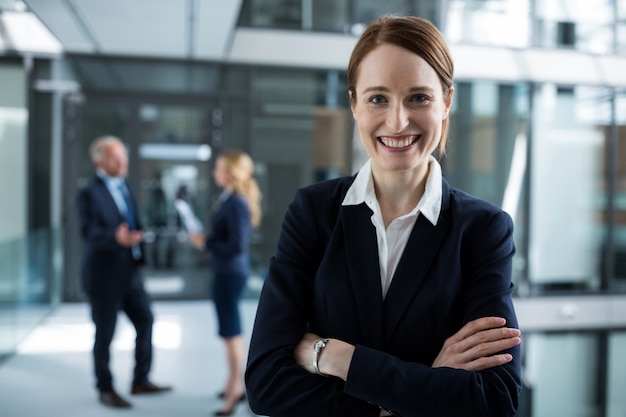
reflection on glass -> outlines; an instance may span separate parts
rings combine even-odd
[[[607,417],[620,417],[626,415],[626,398],[624,395],[624,387],[626,387],[626,356],[623,354],[626,350],[626,332],[616,332],[610,335],[609,340],[608,380],[607,389]]]
[[[535,2],[536,11],[534,32],[536,46],[554,48],[552,47],[573,48],[587,52],[602,53],[613,53],[613,0],[599,0],[595,1],[581,0],[571,0],[567,1],[555,0],[544,0]]]
[[[598,384],[597,371],[599,353],[597,336],[591,334],[577,333],[567,333],[563,334],[534,334],[526,335],[524,339],[526,354],[524,372],[524,380],[530,401],[531,417],[552,417],[557,416],[580,417],[587,417],[598,416],[595,394],[595,388]]]
[[[532,283],[545,288],[598,288],[600,284],[600,271],[604,225],[602,217],[605,207],[606,190],[604,185],[605,157],[605,134],[600,120],[596,120],[594,110],[608,99],[606,92],[603,88],[571,87],[564,88],[551,85],[543,85],[537,89],[534,98],[534,115],[532,153],[531,191],[529,277]]]
[[[528,47],[530,40],[530,5],[528,0],[494,0],[480,1],[450,0],[445,29],[445,33],[450,42],[470,43],[517,47]]]
[[[456,85],[451,118],[447,154],[442,160],[443,174],[452,185],[504,208],[512,216],[515,227],[515,241],[517,253],[514,259],[513,281],[517,284],[524,274],[526,259],[524,240],[527,217],[525,212],[526,144],[528,109],[527,88],[526,84],[512,85],[501,84],[494,82],[463,82]]]

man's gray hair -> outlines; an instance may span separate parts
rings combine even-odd
[[[95,139],[90,146],[89,151],[92,162],[96,162],[100,161],[103,157],[103,148],[109,145],[119,143],[123,145],[123,143],[120,138],[110,135],[105,135]]]

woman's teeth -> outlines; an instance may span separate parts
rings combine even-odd
[[[381,142],[386,146],[388,147],[395,148],[399,148],[406,147],[412,144],[416,139],[416,137],[412,137],[400,140],[395,139],[391,139],[384,137],[380,137]]]

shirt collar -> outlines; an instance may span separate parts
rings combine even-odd
[[[442,174],[441,167],[437,160],[431,155],[429,158],[429,174],[426,183],[424,194],[416,206],[407,216],[411,215],[415,215],[419,212],[425,217],[435,226],[441,211],[442,199]],[[371,159],[369,158],[359,171],[354,181],[348,190],[341,205],[356,205],[365,203],[371,208],[378,207],[375,194],[371,171]]]
[[[115,186],[119,187],[120,185],[124,183],[124,178],[120,177],[114,177],[110,176],[103,170],[99,168],[97,169],[96,170],[96,175],[102,179],[108,186]]]

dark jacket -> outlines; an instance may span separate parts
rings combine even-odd
[[[123,222],[127,221],[120,211],[102,179],[96,176],[92,181],[79,192],[77,199],[77,208],[80,231],[84,241],[82,277],[84,288],[88,295],[101,296],[115,296],[121,294],[132,284],[131,280],[139,278],[135,273],[137,265],[142,263],[143,259],[134,259],[130,248],[120,246],[115,239],[115,230]],[[137,205],[130,187],[127,182],[135,212],[137,214]],[[141,229],[140,219],[136,218],[137,229]]]
[[[436,227],[419,215],[386,297],[382,299],[376,232],[370,220],[371,211],[366,205],[340,206],[354,177],[327,181],[299,190],[287,212],[260,299],[250,347],[246,381],[250,405],[257,414],[286,417],[329,416],[379,416],[380,406],[401,416],[456,417],[462,416],[499,417],[513,416],[517,407],[520,384],[520,346],[510,350],[514,360],[505,365],[479,372],[431,367],[445,340],[469,321],[486,316],[506,317],[508,327],[518,327],[512,300],[511,266],[515,250],[512,238],[513,226],[510,216],[497,207],[453,188],[443,179],[442,211]],[[347,381],[310,374],[295,363],[292,351],[307,330],[324,337],[341,339],[356,346]]]
[[[232,194],[222,202],[212,218],[212,231],[206,242],[206,247],[212,254],[210,265],[215,274],[238,274],[247,276],[249,272],[248,248],[252,229],[250,222],[250,212],[246,201],[240,195]]]

